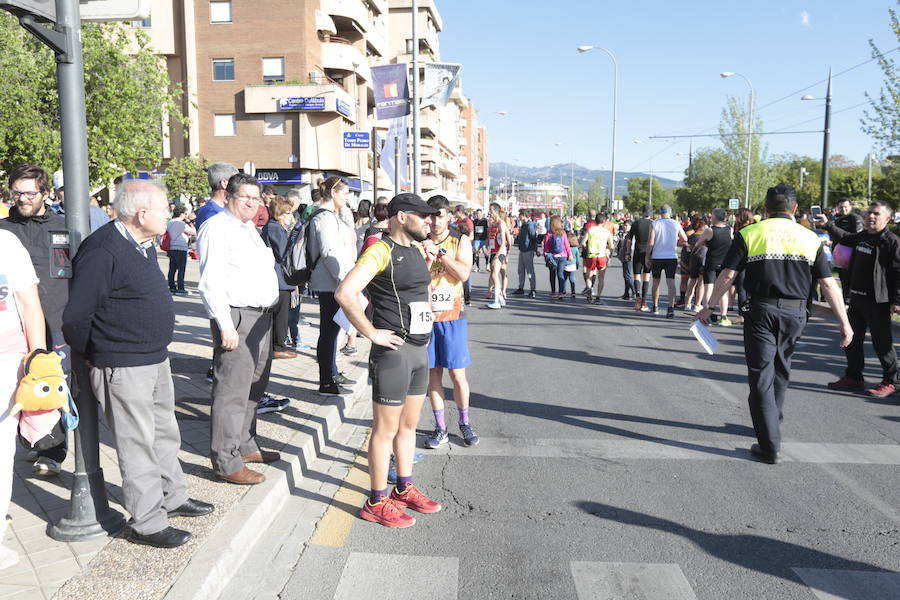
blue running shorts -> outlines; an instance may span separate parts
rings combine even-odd
[[[467,318],[450,321],[435,322],[428,346],[428,357],[429,369],[438,366],[450,369],[458,369],[468,367],[471,363],[467,338]]]

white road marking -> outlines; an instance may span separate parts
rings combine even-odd
[[[393,600],[457,600],[459,559],[454,557],[418,556],[365,553],[352,552],[346,562],[333,600],[368,600],[381,597]]]
[[[900,598],[900,573],[845,570],[836,570],[795,568],[793,569],[810,589],[818,600],[883,600]]]
[[[578,600],[698,600],[680,567],[676,564],[580,562],[571,562],[571,569],[575,584]]]

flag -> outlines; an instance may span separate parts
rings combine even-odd
[[[394,180],[395,148],[399,146],[394,144],[399,136],[400,161],[399,176],[400,181],[399,188],[408,185],[406,164],[407,166],[407,116],[402,116],[391,119],[387,138],[381,151],[380,162],[380,166],[384,170],[394,186],[399,185]]]
[[[420,107],[424,108],[433,105],[442,107],[446,105],[459,79],[460,64],[446,63],[425,63],[424,92],[420,100]]]
[[[380,120],[406,116],[410,113],[409,100],[408,65],[403,63],[371,67],[375,99],[376,118]]]

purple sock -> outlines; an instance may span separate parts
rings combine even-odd
[[[370,504],[376,504],[388,496],[388,492],[387,489],[380,490],[376,490],[372,489],[370,492],[370,496],[369,500]]]
[[[433,412],[437,429],[445,430],[447,429],[445,419],[445,409],[433,410]]]
[[[396,488],[399,493],[403,493],[412,482],[412,476],[398,476],[397,481]]]
[[[460,425],[468,424],[468,418],[469,408],[459,408],[458,411],[458,421]]]

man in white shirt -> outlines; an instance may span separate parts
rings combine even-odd
[[[271,463],[281,458],[278,453],[261,450],[256,441],[256,407],[269,381],[272,349],[272,312],[278,300],[278,286],[272,253],[256,230],[253,220],[262,201],[260,184],[255,178],[239,173],[229,178],[224,210],[208,219],[200,229],[197,242],[201,273],[198,289],[204,305],[212,321],[214,352],[214,381],[212,389],[211,434],[210,452],[213,469],[218,478],[236,484],[250,485],[265,481],[265,476],[246,467],[245,463]]]
[[[662,272],[665,270],[668,293],[668,299],[667,318],[674,318],[675,278],[678,260],[677,247],[687,244],[687,237],[680,224],[672,218],[671,208],[667,205],[663,205],[660,209],[660,218],[653,223],[647,248],[647,253],[651,258],[651,269],[653,281],[652,291],[653,303],[652,309],[653,314],[659,314],[659,288]]]

